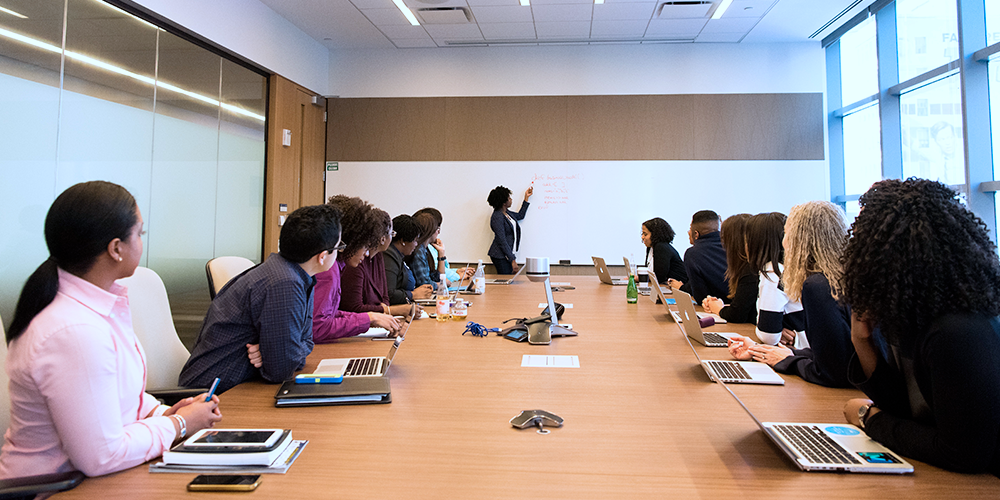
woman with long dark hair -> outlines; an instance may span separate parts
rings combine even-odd
[[[756,323],[757,314],[756,303],[759,281],[759,274],[751,269],[746,255],[745,232],[746,224],[752,215],[745,213],[729,216],[722,224],[721,239],[726,252],[727,266],[725,277],[728,283],[728,304],[719,298],[708,296],[703,302],[703,307],[708,313],[717,314],[731,323]]]
[[[964,206],[955,192],[939,182],[913,178],[904,181],[888,180],[875,183],[859,200],[862,209],[850,231],[851,237],[845,249],[841,296],[852,308],[851,338],[856,352],[849,365],[849,379],[871,399],[852,399],[843,410],[848,421],[863,428],[868,435],[899,454],[950,470],[1000,474],[1000,370],[996,369],[1000,351],[1000,262],[984,223]]]
[[[103,475],[138,465],[163,454],[176,440],[220,421],[217,396],[206,402],[205,395],[185,399],[171,407],[161,406],[145,389],[146,355],[133,331],[126,289],[115,281],[133,275],[142,255],[143,220],[133,197],[123,187],[101,180],[74,185],[57,197],[46,216],[44,231],[50,257],[29,277],[21,293],[7,337],[9,351],[5,367],[10,377],[11,421],[0,455],[0,478],[6,478],[78,470],[89,476]]]

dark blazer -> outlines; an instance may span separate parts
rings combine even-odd
[[[685,253],[683,261],[688,279],[685,284],[690,291],[684,290],[692,295],[696,302],[701,303],[706,296],[725,297],[728,293],[728,284],[724,276],[727,268],[726,253],[722,245],[719,230],[707,234],[701,235]]]
[[[653,251],[654,271],[661,284],[666,284],[668,279],[674,279],[683,282],[687,284],[688,278],[683,261],[678,253],[671,244],[664,241],[662,241],[646,249],[647,263],[649,252]]]
[[[383,255],[387,289],[389,297],[389,305],[405,304],[412,301],[412,293],[406,289],[406,275],[407,269],[404,261],[404,257],[399,250],[392,245],[385,251],[381,253]]]
[[[494,258],[505,259],[513,261],[515,257],[513,253],[519,249],[514,247],[515,237],[515,233],[504,214],[502,210],[495,210],[492,214],[490,224],[495,236],[488,252],[488,256]],[[515,222],[518,245],[519,246],[521,230],[517,221],[522,220],[530,203],[524,200],[518,213],[508,210],[506,212]]]

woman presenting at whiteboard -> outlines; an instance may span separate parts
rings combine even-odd
[[[511,190],[501,185],[496,187],[490,192],[487,201],[494,209],[491,218],[490,225],[495,235],[488,253],[496,269],[497,274],[506,275],[512,274],[518,269],[515,254],[519,247],[521,232],[518,221],[523,219],[529,204],[528,200],[533,192],[533,187],[529,187],[525,192],[523,201],[519,211],[515,212],[509,210],[512,205]]]

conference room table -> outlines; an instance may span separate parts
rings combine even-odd
[[[224,428],[291,428],[295,438],[310,441],[286,474],[264,474],[259,488],[250,496],[273,498],[511,498],[769,498],[941,498],[1000,497],[1000,480],[992,475],[957,474],[911,460],[916,472],[906,475],[801,472],[763,434],[750,417],[721,385],[711,382],[698,363],[679,326],[671,320],[662,306],[641,295],[638,304],[626,304],[625,287],[604,285],[592,276],[557,276],[557,281],[570,281],[576,289],[555,292],[555,301],[568,305],[563,317],[580,335],[553,339],[551,345],[516,343],[492,334],[486,338],[463,333],[465,322],[422,319],[413,323],[390,368],[391,404],[297,408],[274,408],[275,384],[243,383],[220,396]],[[762,421],[844,422],[842,410],[845,400],[863,395],[857,390],[824,388],[784,374],[785,386],[729,385]],[[188,493],[185,488],[195,474],[153,474],[144,466],[89,480],[58,498],[234,498],[233,493]],[[542,284],[520,280],[509,286],[488,285],[485,295],[465,297],[472,302],[467,320],[498,328],[506,318],[537,316],[545,296]],[[317,346],[306,362],[308,373],[324,358],[385,355],[391,343],[355,338]],[[518,412],[540,408],[564,418],[564,425],[543,436],[534,429],[515,429],[509,422]],[[522,355],[578,355],[579,368],[522,367]],[[728,350],[694,345],[704,359],[728,359]],[[729,324],[712,326],[709,331],[753,332],[752,325]]]

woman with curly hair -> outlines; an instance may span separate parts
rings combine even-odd
[[[730,304],[726,304],[722,299],[711,296],[705,298],[702,304],[705,311],[718,315],[730,323],[756,323],[757,314],[756,300],[760,275],[752,270],[746,257],[745,228],[751,214],[743,213],[728,217],[722,224],[721,233],[721,240],[727,256],[727,268],[724,276],[728,283]]]
[[[997,368],[1000,346],[1000,264],[984,223],[963,205],[954,191],[935,181],[913,178],[904,181],[888,180],[875,183],[859,200],[862,209],[851,229],[851,238],[845,249],[841,298],[853,308],[851,336],[856,352],[849,365],[849,379],[872,399],[850,399],[844,409],[846,419],[897,453],[953,471],[1000,473],[1000,372]]]
[[[674,238],[675,233],[671,226],[662,218],[657,217],[646,221],[642,224],[641,235],[642,242],[646,248],[646,266],[653,270],[661,284],[668,284],[674,288],[680,288],[688,279],[682,258],[671,244]]]
[[[361,313],[375,312],[396,316],[406,316],[410,311],[410,305],[403,303],[391,306],[384,259],[382,253],[388,250],[395,234],[389,214],[381,209],[376,208],[369,212],[368,225],[383,233],[375,247],[368,248],[368,255],[363,258],[356,268],[349,265],[343,267],[341,277],[341,300],[338,308],[343,311]]]
[[[813,201],[792,207],[784,227],[784,272],[780,280],[788,302],[801,302],[804,330],[796,335],[797,349],[779,345],[756,344],[748,338],[741,338],[742,342],[731,343],[730,350],[735,358],[745,360],[752,359],[766,363],[779,372],[798,375],[809,382],[832,387],[848,387],[847,366],[853,352],[850,337],[850,314],[848,309],[837,300],[837,288],[843,275],[841,259],[846,240],[847,228],[843,209],[827,201]]]
[[[357,268],[370,252],[377,249],[381,238],[390,232],[385,220],[378,215],[378,209],[360,198],[337,195],[329,199],[328,204],[338,208],[342,215],[341,223],[342,231],[341,239],[347,246],[338,256],[336,264],[329,270],[316,275],[316,284],[314,288],[313,323],[313,338],[316,343],[330,342],[338,338],[357,335],[365,332],[371,327],[383,328],[394,334],[400,330],[400,323],[392,316],[383,312],[370,311],[362,313],[340,310],[341,296],[341,275],[346,267]],[[381,220],[378,224],[372,223],[376,220]]]
[[[494,210],[491,216],[490,226],[495,235],[487,254],[494,264],[497,274],[505,275],[514,274],[518,267],[515,254],[519,247],[521,232],[518,222],[523,219],[530,204],[528,200],[533,192],[533,187],[529,187],[525,192],[519,212],[514,212],[509,209],[512,205],[511,190],[501,185],[496,187],[489,193],[487,201]]]

